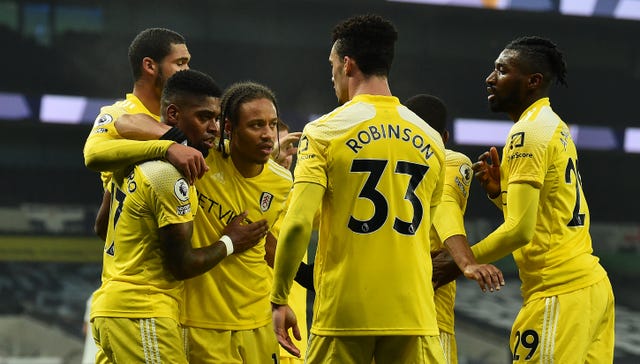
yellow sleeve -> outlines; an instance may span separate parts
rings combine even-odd
[[[169,147],[175,142],[168,140],[142,141],[137,141],[125,139],[117,139],[115,140],[105,140],[85,145],[84,154],[85,164],[89,169],[97,171],[115,171],[144,160],[158,159],[164,157]]]
[[[313,225],[314,217],[320,206],[325,190],[324,186],[314,183],[300,182],[295,184],[292,192],[291,203],[282,224],[276,251],[274,270],[274,279],[271,297],[272,302],[278,304],[286,304],[288,299],[292,283],[300,263],[303,259],[309,243]]]
[[[484,239],[471,247],[478,263],[491,263],[509,254],[530,242],[533,236],[536,223],[538,205],[540,194],[539,188],[527,183],[510,183],[507,189],[507,212],[504,223]]]
[[[493,198],[491,198],[487,193],[487,197],[498,209],[502,210],[503,207],[502,194],[501,192],[497,197]]]
[[[433,221],[433,225],[439,237],[440,241],[444,242],[448,238],[454,235],[466,235],[463,218],[463,213],[458,203],[451,200],[443,200],[438,206]]]
[[[317,231],[319,228],[320,221],[321,215],[321,205],[316,212],[314,216],[313,225],[313,230]]]
[[[85,164],[89,169],[97,171],[114,171],[124,168],[129,165],[145,160],[156,159],[164,157],[168,149],[174,142],[170,140],[162,140],[142,141],[123,139],[118,133],[113,122],[108,125],[104,125],[96,124],[87,139],[83,150],[84,156]]]
[[[471,165],[469,158],[461,153],[452,152],[447,150],[445,162],[446,167],[445,172],[445,178],[442,197],[432,223],[439,238],[442,243],[450,237],[456,235],[461,235],[466,236],[464,221],[464,212],[466,208],[473,175]]]

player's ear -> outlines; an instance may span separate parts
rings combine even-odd
[[[227,117],[224,122],[224,129],[225,133],[226,133],[230,135],[231,131],[232,133],[232,128],[230,120]]]
[[[348,56],[344,56],[343,61],[343,67],[345,75],[350,76],[353,72],[357,66],[357,65],[354,59]]]
[[[166,116],[166,123],[171,126],[176,126],[178,123],[179,113],[179,109],[177,105],[173,104],[169,104],[167,107]]]
[[[542,73],[534,73],[529,76],[528,83],[528,88],[532,89],[536,89],[540,87],[543,83],[544,77]]]
[[[155,75],[157,71],[157,66],[155,62],[152,58],[148,57],[144,57],[141,65],[143,73]]]

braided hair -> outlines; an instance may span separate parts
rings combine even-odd
[[[221,105],[220,124],[221,136],[219,140],[218,149],[222,153],[225,158],[229,156],[225,147],[225,140],[228,136],[225,133],[225,124],[230,122],[231,130],[239,124],[239,110],[241,105],[259,99],[267,99],[271,101],[275,107],[277,117],[279,113],[277,101],[274,92],[266,86],[255,82],[246,81],[233,84],[226,89],[221,98]]]
[[[504,48],[514,50],[519,52],[520,57],[531,72],[541,72],[546,80],[555,80],[556,84],[567,87],[568,85],[566,78],[567,66],[562,52],[557,48],[556,44],[548,39],[536,36],[525,36],[512,41]]]

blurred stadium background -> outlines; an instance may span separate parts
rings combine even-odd
[[[432,93],[446,100],[451,115],[452,147],[474,158],[491,145],[501,145],[505,135],[505,116],[488,112],[484,80],[505,43],[520,35],[539,35],[551,38],[564,50],[569,66],[569,89],[555,89],[551,98],[554,108],[571,126],[580,151],[580,170],[591,211],[594,249],[609,272],[617,298],[616,363],[640,363],[640,295],[635,287],[640,276],[640,223],[638,187],[640,159],[640,125],[637,110],[640,74],[640,0],[511,0],[410,1],[356,0],[189,1],[178,4],[172,1],[0,0],[0,41],[5,50],[0,58],[0,171],[0,305],[0,363],[79,364],[82,351],[82,321],[86,299],[100,282],[102,244],[91,232],[102,192],[97,174],[83,167],[82,146],[99,107],[125,96],[132,84],[126,53],[129,42],[142,29],[154,26],[168,27],[185,35],[193,60],[190,66],[209,73],[224,86],[239,80],[253,80],[267,84],[277,93],[283,118],[295,130],[301,130],[306,122],[336,106],[328,62],[331,27],[340,20],[357,13],[377,12],[393,20],[401,34],[390,80],[392,90],[402,101],[415,93]],[[457,311],[460,363],[509,363],[508,332],[520,304],[517,275],[511,258],[498,263],[509,276],[507,289],[497,294],[484,295],[471,283],[460,281]],[[473,185],[466,221],[471,243],[483,237],[499,223],[499,216],[477,185]]]

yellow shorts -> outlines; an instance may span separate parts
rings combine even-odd
[[[439,336],[440,340],[443,350],[445,358],[445,364],[458,364],[457,351],[457,344],[455,336],[456,335],[442,331],[441,331]]]
[[[444,364],[445,362],[443,350],[438,336],[319,336],[311,334],[305,363],[311,364],[315,363],[360,364],[364,363],[395,364],[415,363],[420,364]]]
[[[612,363],[614,350],[614,298],[612,288],[608,278],[606,278],[588,287],[564,294],[543,298],[529,302],[522,307],[513,325],[510,340],[513,362],[542,363],[552,362],[565,364],[580,363]]]
[[[279,346],[271,323],[265,326],[250,330],[222,330],[185,327],[185,333],[187,337],[187,345],[186,349],[190,364],[207,364],[220,363],[231,364],[235,363],[256,364],[262,364],[279,363]]]
[[[182,331],[179,325],[175,320],[168,318],[154,318],[138,319],[103,317],[95,317],[92,323],[92,333],[98,349],[96,356],[96,364],[139,363],[169,363],[188,364],[184,349]]]

